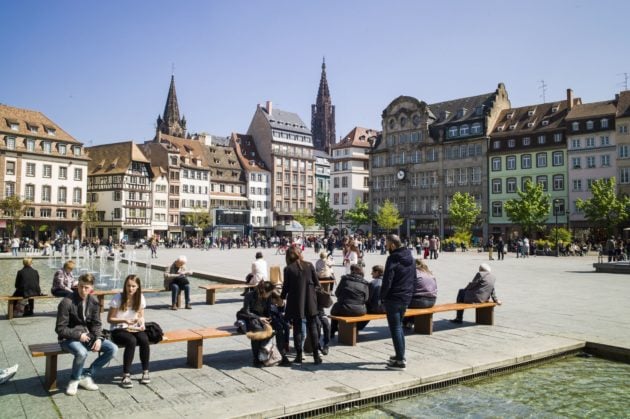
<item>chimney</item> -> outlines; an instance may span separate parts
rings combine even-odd
[[[272,102],[270,101],[266,101],[266,107],[267,111],[270,116],[272,115]]]
[[[567,89],[567,107],[569,111],[572,109],[574,104],[573,93],[572,89]]]

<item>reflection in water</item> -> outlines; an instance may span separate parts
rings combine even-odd
[[[346,414],[344,418],[380,418],[423,417],[433,418],[456,417],[537,417],[545,418],[570,417],[629,417],[628,400],[630,393],[630,365],[596,358],[572,357],[508,374],[451,387],[445,390],[430,392],[406,399],[384,404],[370,409]]]

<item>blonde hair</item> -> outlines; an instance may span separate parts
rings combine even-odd
[[[75,265],[75,262],[73,260],[69,260],[65,262],[63,266],[64,269],[74,269]]]
[[[31,266],[33,261],[32,258],[28,257],[27,257],[23,259],[23,266]]]
[[[416,269],[428,273],[432,275],[432,273],[429,269],[427,264],[421,258],[417,258],[415,262],[416,266]]]

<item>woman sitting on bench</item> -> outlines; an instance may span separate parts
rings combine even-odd
[[[331,316],[361,316],[367,313],[366,303],[369,301],[369,284],[364,278],[364,273],[362,267],[357,264],[350,265],[350,274],[342,276],[339,284],[335,292],[337,300],[331,309]],[[331,322],[331,339],[338,330],[338,321],[333,319]]]

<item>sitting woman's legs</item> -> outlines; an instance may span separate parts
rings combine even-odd
[[[172,283],[171,286],[172,302],[172,306],[176,306],[177,302],[177,298],[179,291],[179,286],[176,284]]]
[[[116,344],[124,347],[123,362],[123,374],[130,374],[130,369],[133,359],[137,342],[136,338],[135,333],[131,333],[124,329],[115,329],[112,333],[112,341]]]

